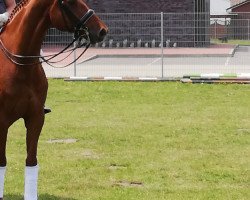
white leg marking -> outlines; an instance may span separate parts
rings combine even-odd
[[[33,167],[27,167],[26,165],[25,172],[25,187],[24,196],[24,200],[37,200],[38,198],[37,186],[38,184],[38,175],[39,167],[38,165]]]

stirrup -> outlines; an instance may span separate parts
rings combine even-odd
[[[47,114],[51,112],[51,109],[46,107],[44,107],[44,114]]]

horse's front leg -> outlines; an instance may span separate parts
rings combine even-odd
[[[34,115],[25,120],[25,124],[27,131],[26,141],[27,147],[27,156],[26,160],[25,177],[25,183],[24,200],[37,200],[38,196],[37,188],[38,176],[38,172],[37,151],[38,141],[44,122],[44,117],[43,108],[41,108],[41,112],[37,113]]]
[[[0,125],[0,200],[3,200],[4,186],[4,182],[6,167],[6,144],[8,128],[2,127],[2,125]],[[1,119],[0,122],[1,124]]]

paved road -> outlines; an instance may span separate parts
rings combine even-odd
[[[162,62],[161,57],[154,56],[136,57],[117,57],[113,56],[109,57],[102,57],[94,58],[88,61],[76,64],[76,75],[82,77],[129,77],[161,77],[163,72],[163,77],[180,77],[186,74],[203,73],[250,73],[250,47],[240,46],[236,51],[233,57],[220,57],[222,56],[214,57],[165,57],[163,60],[163,69],[162,66]],[[74,76],[74,66],[69,67],[64,69],[53,69],[45,65],[44,66],[45,70],[48,77],[67,77]]]

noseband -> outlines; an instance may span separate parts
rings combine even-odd
[[[66,17],[68,18],[73,25],[70,26],[74,28],[74,39],[84,38],[88,41],[90,42],[89,38],[89,34],[88,29],[86,26],[86,24],[95,13],[95,11],[91,9],[90,9],[79,19],[64,1],[65,0],[58,0],[58,2],[62,15],[64,19],[65,23],[69,29],[70,31],[70,27],[67,22]]]

